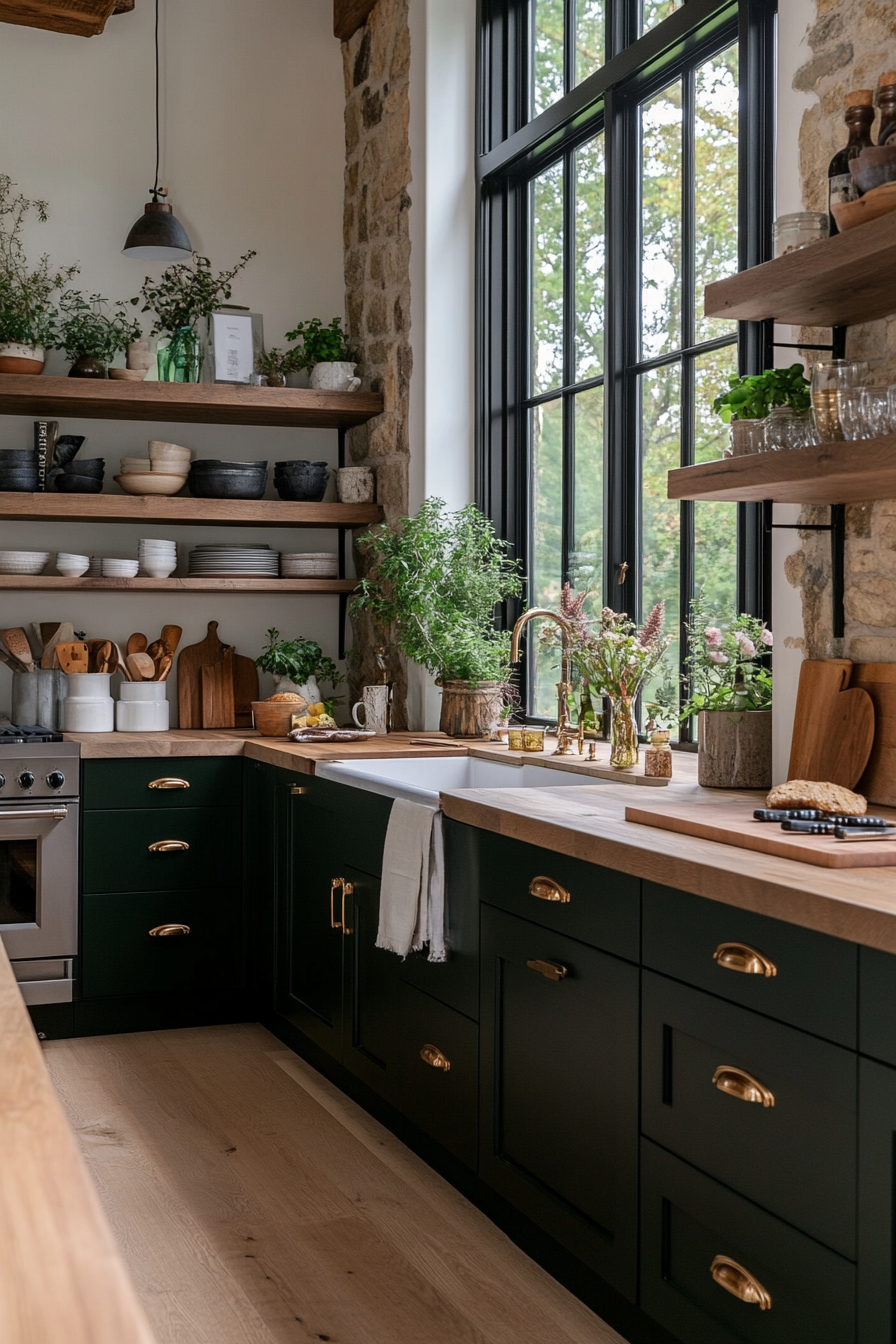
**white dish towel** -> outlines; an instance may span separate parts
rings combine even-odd
[[[428,961],[440,962],[446,961],[445,908],[445,876],[442,814],[438,809],[398,799],[393,802],[385,843],[380,901],[379,923],[376,946],[405,958],[412,951],[420,951],[427,943],[429,947]]]

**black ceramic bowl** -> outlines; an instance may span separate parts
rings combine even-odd
[[[0,450],[0,470],[6,467],[25,465],[36,462],[35,454],[33,450]]]
[[[211,459],[200,459],[191,463],[190,472],[203,474],[210,471],[227,470],[234,470],[242,472],[262,472],[267,473],[268,465],[267,460],[261,460],[242,462],[235,462]]]
[[[37,489],[38,475],[36,468],[26,467],[18,469],[0,467],[0,488],[23,488],[31,484],[31,488]]]
[[[0,493],[36,493],[38,484],[36,479],[28,482],[0,480]]]
[[[196,475],[191,473],[188,479],[188,487],[193,496],[199,498],[256,500],[263,497],[267,482],[267,472],[250,471],[250,472],[229,471],[217,473],[206,472]]]
[[[65,493],[85,493],[89,494],[102,492],[103,478],[77,475],[70,472],[62,472],[55,477],[54,483],[56,490]]]
[[[103,477],[105,469],[105,459],[76,459],[63,469],[64,474],[74,475]]]
[[[275,489],[282,500],[290,502],[320,502],[326,492],[326,481],[316,487],[305,487],[282,477],[275,477],[274,482]]]

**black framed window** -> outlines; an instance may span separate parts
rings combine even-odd
[[[656,601],[665,600],[668,622],[680,629],[697,592],[721,608],[734,603],[765,617],[767,548],[757,507],[669,501],[665,496],[668,469],[719,456],[725,431],[709,407],[730,373],[763,367],[768,355],[767,332],[701,316],[704,284],[766,257],[770,240],[774,5],[763,0],[691,0],[683,7],[671,0],[521,0],[515,4],[483,1],[481,87],[481,369],[480,502],[525,562],[529,603],[556,606],[564,582],[638,618]],[[555,656],[547,651],[528,660],[528,709],[531,717],[554,717]],[[681,639],[672,647],[667,675],[677,674]]]

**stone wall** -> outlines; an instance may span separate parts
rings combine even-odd
[[[896,661],[896,501],[887,500],[865,505],[850,506],[847,511],[846,575],[846,636],[842,642],[832,639],[830,576],[830,542],[826,533],[804,533],[801,549],[787,560],[787,579],[801,590],[804,621],[804,646],[809,657],[844,656],[859,661]],[[806,209],[827,211],[827,167],[834,153],[847,142],[843,118],[846,93],[859,88],[876,88],[880,71],[896,67],[896,4],[891,0],[816,0],[817,19],[807,38],[813,56],[795,74],[793,88],[817,94],[818,102],[804,113],[799,134],[803,202]],[[847,356],[874,361],[872,381],[882,384],[896,383],[896,317],[849,329]],[[827,508],[806,508],[801,515],[804,522],[827,522]],[[803,333],[803,340],[825,340],[828,334],[815,331]],[[893,285],[893,276],[881,276],[881,284]],[[791,128],[780,126],[779,135],[787,135]]]
[[[346,154],[344,228],[347,330],[358,356],[364,387],[384,393],[384,415],[349,433],[350,461],[373,466],[377,480],[377,497],[390,521],[408,513],[409,407],[412,354],[410,339],[410,186],[412,178],[409,127],[410,34],[408,24],[408,0],[379,0],[365,25],[343,46]],[[388,632],[373,632],[366,621],[355,622],[354,687],[375,680],[373,646],[388,642]],[[392,655],[389,674],[396,684],[396,728],[405,723],[406,675],[402,660]],[[360,573],[364,562],[356,556]]]

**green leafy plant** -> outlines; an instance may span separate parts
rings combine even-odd
[[[811,406],[810,383],[805,377],[802,364],[796,363],[788,368],[767,370],[759,375],[744,376],[730,375],[728,390],[717,395],[711,408],[726,424],[733,419],[764,419],[773,406],[787,406],[798,413],[807,411]]]
[[[283,351],[276,347],[272,347],[269,351],[262,352],[257,359],[257,372],[269,379],[279,379],[304,368],[304,362],[300,351],[296,349],[288,351]]]
[[[241,256],[238,263],[228,270],[213,274],[209,259],[194,252],[189,261],[173,264],[165,269],[157,282],[146,276],[139,296],[130,301],[137,306],[143,300],[142,312],[155,313],[155,321],[150,334],[154,336],[163,334],[174,335],[179,328],[196,326],[201,319],[208,319],[213,311],[232,296],[232,280],[257,254],[253,249]]]
[[[342,680],[335,663],[324,655],[319,643],[300,637],[290,641],[280,639],[280,632],[274,628],[267,630],[268,647],[255,662],[263,671],[286,678],[298,685],[304,685],[312,677],[336,685]]]
[[[57,321],[52,295],[64,288],[79,271],[79,265],[57,268],[52,265],[48,254],[43,254],[34,268],[29,267],[21,236],[26,217],[33,210],[40,223],[48,222],[48,203],[43,200],[31,200],[14,189],[16,185],[7,174],[0,173],[0,343],[14,342],[29,346],[53,346],[57,335]]]
[[[496,630],[494,619],[497,605],[523,591],[517,565],[508,555],[508,544],[498,538],[491,523],[473,504],[452,513],[442,499],[427,498],[416,515],[372,528],[357,544],[369,568],[351,608],[354,614],[368,613],[375,622],[395,627],[395,642],[404,653],[442,681],[507,682],[509,671],[510,633]]]
[[[142,330],[140,322],[129,314],[127,304],[122,301],[110,304],[98,294],[86,296],[75,290],[67,290],[61,296],[59,304],[59,330],[57,339],[68,360],[73,362],[84,356],[91,357],[106,365],[110,364],[118,352],[140,337]]]
[[[732,610],[721,618],[700,599],[692,601],[687,634],[688,647],[686,685],[690,695],[679,715],[683,720],[703,710],[738,712],[770,709],[772,705],[772,675],[765,663],[773,644],[773,635],[758,618]]]
[[[302,346],[295,352],[301,361],[299,367],[310,369],[319,363],[330,362],[350,362],[353,358],[342,328],[341,318],[336,317],[326,328],[318,317],[307,322],[300,322],[294,330],[285,334],[288,341],[302,341]]]

